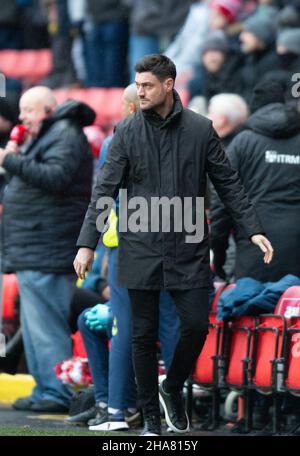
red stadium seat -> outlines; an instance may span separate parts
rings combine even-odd
[[[215,378],[216,374],[214,358],[215,360],[221,353],[222,333],[223,321],[217,320],[217,315],[216,317],[218,301],[223,291],[233,288],[236,285],[232,284],[225,287],[219,286],[216,292],[212,305],[212,309],[209,316],[209,331],[203,348],[198,358],[193,376],[194,380],[201,385],[209,388],[216,384],[217,379]]]
[[[291,325],[291,318],[296,315],[299,315],[300,305],[300,287],[289,287],[284,293],[279,300],[273,315],[263,315],[259,316],[259,323],[255,330],[251,383],[249,386],[259,392],[267,394],[272,393],[274,401],[273,412],[273,431],[277,434],[279,427],[279,423],[280,391],[284,391],[282,383],[284,375],[284,349],[288,332],[286,331]],[[279,381],[280,375],[282,380]]]
[[[300,395],[300,378],[299,374],[300,370],[300,286],[295,286],[288,289],[280,301],[279,307],[280,312],[284,314],[287,323],[286,340],[285,340],[283,357],[277,365],[276,376],[276,388],[278,393],[287,391],[291,394],[298,396]]]
[[[244,431],[248,433],[251,427],[250,404],[251,395],[248,389],[249,367],[250,369],[253,352],[253,345],[254,331],[257,324],[257,318],[252,316],[240,316],[230,320],[227,325],[226,329],[226,333],[223,346],[223,355],[225,370],[224,381],[224,385],[240,393],[239,404],[241,407],[242,412],[238,419],[244,419]]]
[[[28,83],[35,84],[48,75],[52,68],[52,55],[50,49],[44,49],[40,50],[0,50],[0,70],[5,76],[27,81]]]
[[[215,361],[216,357],[220,354],[221,332],[223,326],[223,322],[216,319],[216,315],[212,312],[209,317],[209,332],[207,336],[206,341],[200,355],[198,357],[193,377],[195,381],[203,386],[208,388],[212,387],[217,384],[216,376],[217,372],[215,368]]]
[[[252,382],[257,389],[264,393],[269,393],[273,392],[275,387],[274,370],[275,364],[278,359],[282,357],[283,342],[283,338],[285,331],[285,325],[286,325],[284,317],[280,315],[274,315],[270,316],[261,316],[259,324],[256,328],[255,357],[255,362],[253,367]]]
[[[278,302],[273,315],[261,315],[259,324],[256,329],[255,362],[254,370],[252,378],[253,384],[263,391],[273,390],[274,385],[273,370],[272,366],[277,359],[282,357],[283,351],[283,338],[285,335],[286,326],[290,326],[291,317],[300,315],[300,286],[295,286],[287,289],[282,295]]]
[[[227,352],[226,357],[226,370],[225,379],[226,385],[238,390],[244,390],[247,384],[248,363],[252,357],[253,343],[253,336],[257,321],[256,317],[246,316],[242,316],[234,319],[233,321],[229,322],[228,329],[228,337],[226,347]]]
[[[280,389],[284,388],[292,394],[298,396],[300,396],[300,334],[300,317],[292,317],[291,320],[291,325],[287,331],[288,335],[286,347],[285,358],[286,365],[285,370],[284,385],[282,386],[279,385]]]
[[[219,375],[221,367],[221,355],[223,350],[222,345],[224,333],[224,328],[223,321],[217,319],[216,315],[217,309],[218,301],[223,291],[234,287],[235,285],[231,284],[226,287],[223,285],[218,286],[212,305],[212,310],[209,316],[209,331],[203,348],[197,360],[193,376],[193,381],[212,392],[213,399],[212,422],[212,428],[216,427],[219,419]]]

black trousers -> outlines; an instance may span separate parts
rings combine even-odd
[[[158,367],[156,349],[156,344],[158,339],[159,317],[159,290],[140,290],[128,289],[129,295],[132,307],[133,331],[133,360],[137,384],[139,405],[143,410],[145,414],[159,414],[158,383]],[[166,380],[166,386],[169,391],[178,391],[182,389],[185,381],[189,376],[202,349],[208,332],[208,321],[209,307],[208,288],[197,288],[199,289],[169,291],[174,300],[181,323],[181,333]]]

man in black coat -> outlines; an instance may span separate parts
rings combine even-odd
[[[248,103],[251,99],[254,86],[261,80],[268,71],[279,70],[280,62],[275,50],[276,24],[272,17],[264,17],[256,13],[245,21],[243,30],[240,35],[241,47],[244,57],[241,61],[240,78],[239,94],[242,95]]]
[[[0,149],[0,164],[12,178],[4,191],[3,204],[4,208],[2,223],[2,272],[8,273],[17,272],[21,302],[21,326],[28,369],[35,379],[36,385],[30,396],[16,401],[15,408],[42,412],[64,412],[68,410],[71,391],[56,378],[54,370],[55,364],[72,356],[72,348],[68,323],[69,309],[75,278],[72,264],[75,253],[75,245],[90,197],[93,167],[91,152],[82,128],[94,122],[95,114],[86,104],[73,101],[68,101],[57,108],[55,99],[51,91],[45,87],[35,87],[24,93],[20,101],[20,119],[26,128],[30,140],[21,151],[15,142],[10,141],[5,149]]]
[[[249,243],[246,235],[236,224],[226,208],[217,200],[211,209],[211,243],[215,256],[215,268],[218,275],[223,275],[222,267],[226,258],[225,254],[230,233],[233,229],[236,245],[235,278],[250,277],[263,282],[280,280],[285,274],[293,274],[300,277],[300,265],[297,244],[300,234],[300,221],[298,220],[300,211],[300,181],[299,177],[300,157],[300,115],[295,108],[284,103],[284,95],[282,86],[277,82],[262,82],[255,87],[253,98],[250,106],[252,113],[247,122],[244,130],[235,137],[227,150],[228,157],[233,167],[238,173],[249,195],[255,206],[260,219],[276,252],[276,256],[270,265],[261,267],[261,263],[255,248]]]
[[[142,435],[160,435],[160,426],[157,375],[156,342],[158,338],[158,306],[160,289],[167,289],[174,299],[181,321],[181,335],[167,378],[159,387],[159,396],[165,411],[167,423],[175,432],[184,433],[190,428],[181,396],[183,384],[189,375],[205,341],[208,325],[209,246],[207,225],[203,205],[198,205],[199,200],[203,201],[206,189],[206,173],[208,173],[223,200],[227,204],[236,220],[246,230],[247,236],[265,252],[265,261],[270,262],[272,255],[272,248],[268,240],[261,234],[263,230],[235,172],[231,168],[218,138],[209,120],[183,107],[174,86],[176,75],[176,68],[172,61],[163,55],[151,55],[145,57],[136,64],[136,83],[141,109],[118,125],[108,152],[106,163],[100,172],[77,244],[80,248],[74,262],[75,269],[79,277],[84,277],[85,271],[90,268],[99,236],[96,224],[101,228],[99,222],[105,211],[97,210],[103,202],[103,197],[115,198],[120,188],[126,189],[128,197],[128,218],[120,201],[120,224],[131,224],[135,215],[132,209],[137,200],[141,202],[141,209],[149,208],[158,198],[165,197],[163,202],[178,200],[185,205],[187,197],[191,197],[192,203],[188,211],[195,226],[192,230],[186,225],[185,206],[174,215],[172,211],[153,229],[148,218],[141,215],[140,228],[120,230],[118,271],[119,285],[129,289],[133,318],[133,352],[139,399],[145,418],[145,428]],[[187,238],[203,221],[203,240]],[[170,223],[171,229],[165,229],[166,218]],[[184,221],[184,228],[178,229],[178,222]]]

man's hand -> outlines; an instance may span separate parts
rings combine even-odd
[[[94,250],[93,250],[89,248],[80,248],[75,258],[73,265],[77,275],[80,279],[84,280],[85,278],[85,274],[88,270],[90,273],[92,269],[92,265],[94,258]]]
[[[268,264],[272,261],[273,255],[273,251],[274,253],[272,246],[270,242],[265,236],[258,234],[257,235],[253,235],[251,238],[251,242],[256,245],[262,250],[265,255],[264,256],[264,261],[267,265]]]
[[[3,163],[5,158],[8,153],[14,153],[16,154],[20,152],[19,147],[15,141],[9,141],[4,149],[2,148],[0,148],[0,165],[1,167]]]
[[[9,140],[5,148],[6,153],[13,153],[18,154],[20,152],[20,148],[17,143],[16,141]]]

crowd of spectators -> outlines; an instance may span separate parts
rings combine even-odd
[[[300,50],[300,3],[296,0],[286,2],[282,0],[222,0],[182,1],[166,0],[160,1],[128,0],[3,0],[0,13],[0,49],[27,49],[52,48],[53,70],[43,83],[51,88],[74,86],[93,87],[124,87],[134,79],[133,64],[144,55],[154,53],[164,53],[174,61],[178,70],[177,87],[188,89],[191,97],[201,95],[208,99],[220,92],[232,92],[240,94],[248,101],[255,84],[262,79],[276,79],[285,84],[298,69]]]

